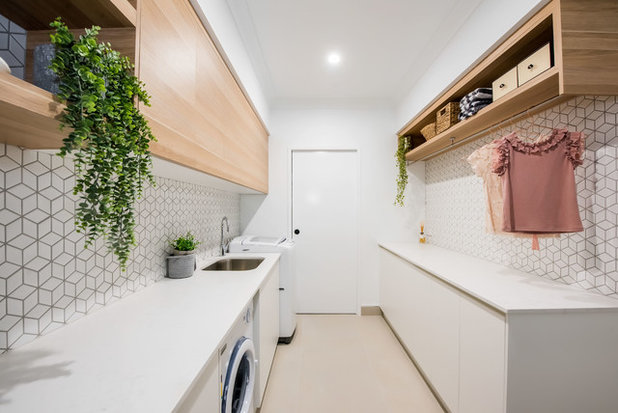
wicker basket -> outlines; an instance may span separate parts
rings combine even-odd
[[[436,136],[436,123],[432,122],[421,129],[421,134],[426,138],[424,139],[429,140],[432,138]]]
[[[440,133],[448,129],[455,124],[458,120],[458,116],[460,112],[459,102],[450,102],[439,110],[436,115],[436,132]]]

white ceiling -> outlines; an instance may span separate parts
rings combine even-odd
[[[388,101],[395,102],[405,94],[425,71],[475,8],[483,0],[227,0],[258,76],[271,103],[285,102],[354,100],[361,101]],[[325,59],[329,51],[339,51],[343,62],[338,68],[329,67]]]

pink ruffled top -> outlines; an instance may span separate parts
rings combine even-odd
[[[582,164],[583,160],[584,140],[583,134],[555,128],[547,139],[536,143],[522,142],[514,132],[502,138],[496,147],[492,171],[501,176],[503,192],[503,216],[502,229],[506,232],[560,233],[583,231],[577,201],[574,173],[574,168]]]

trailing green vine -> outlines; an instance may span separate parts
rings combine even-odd
[[[136,225],[134,211],[136,202],[141,196],[145,182],[155,183],[151,173],[150,142],[156,140],[143,116],[136,106],[138,101],[149,106],[149,97],[144,89],[144,84],[133,75],[133,66],[130,60],[112,49],[110,44],[99,43],[97,38],[100,28],[94,26],[76,39],[59,17],[49,25],[56,30],[50,37],[57,51],[50,67],[59,78],[59,98],[67,104],[61,119],[61,129],[67,126],[72,129],[64,140],[59,155],[63,157],[71,153],[74,157],[76,182],[73,193],[80,196],[76,210],[76,229],[86,235],[85,247],[90,246],[99,236],[105,236],[107,248],[115,253],[124,271],[132,248],[136,243],[134,229]]]
[[[404,192],[408,182],[408,176],[407,172],[405,155],[409,148],[409,138],[405,137],[400,137],[398,140],[398,147],[395,156],[397,164],[398,171],[397,182],[397,191],[395,199],[394,205],[404,207],[404,200],[405,196]]]

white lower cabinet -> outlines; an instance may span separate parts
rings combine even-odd
[[[414,359],[449,410],[458,413],[491,413],[504,411],[505,363],[505,319],[504,315],[470,298],[423,270],[387,251],[381,249],[380,278],[380,299],[384,314],[403,342]]]
[[[458,321],[459,306],[457,294],[432,280],[430,276],[411,264],[381,249],[381,271],[380,298],[383,312],[419,366],[450,410],[454,412],[458,412],[459,385],[458,367],[459,352]]]
[[[504,315],[468,297],[461,296],[459,301],[460,307],[459,342],[459,413],[490,413],[505,411],[505,319]]]
[[[255,406],[260,407],[262,402],[267,383],[274,357],[279,336],[279,265],[277,264],[268,275],[257,296],[257,308],[256,319],[258,327],[259,337],[256,341],[256,348],[258,360],[258,368],[256,380],[256,399]]]
[[[534,303],[529,307],[520,307],[500,311],[489,305],[497,297],[489,297],[486,301],[468,294],[464,285],[456,288],[441,278],[425,271],[385,249],[380,247],[380,302],[384,315],[448,410],[455,413],[580,413],[584,412],[605,413],[618,411],[618,306],[594,309],[588,304],[598,299],[592,294],[585,300],[578,298],[581,307],[572,306],[567,309],[555,305],[557,295],[565,293],[563,285],[550,286],[545,282],[534,283],[534,279],[519,280],[527,283],[527,302]],[[502,291],[516,295],[516,286],[507,283]],[[496,273],[495,284],[501,275]]]
[[[180,413],[202,413],[207,412],[218,413],[220,410],[220,391],[218,359],[216,354],[207,365],[205,369],[201,372],[192,389],[181,403],[174,411]]]
[[[455,413],[492,413],[504,411],[505,363],[505,316],[489,307],[470,298],[423,270],[385,250],[381,249],[380,278],[380,295],[381,305],[385,316],[395,330],[414,359],[449,410]]]

